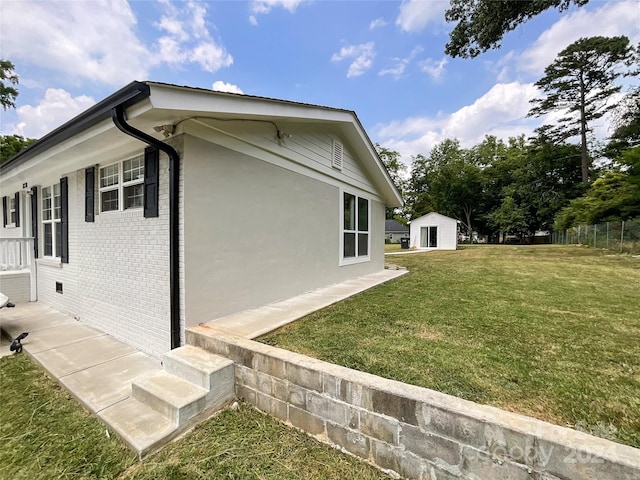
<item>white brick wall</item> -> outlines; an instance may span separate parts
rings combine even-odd
[[[42,259],[38,259],[38,300],[50,304],[55,308],[120,339],[145,352],[158,357],[170,349],[169,235],[169,193],[168,158],[161,153],[160,165],[159,218],[144,218],[142,210],[96,214],[94,223],[84,222],[84,169],[68,174],[69,182],[69,263],[61,265]],[[56,282],[63,282],[63,294],[56,293]],[[177,138],[175,147],[181,151],[181,139]],[[98,212],[98,195],[96,190],[96,212]]]

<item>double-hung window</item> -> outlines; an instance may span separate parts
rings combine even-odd
[[[100,203],[100,212],[119,211],[134,208],[142,208],[144,201],[144,157],[138,157],[100,168],[99,173]]]
[[[15,197],[8,197],[8,223],[14,226],[16,225],[16,216],[17,218],[16,204]]]
[[[342,264],[351,263],[357,261],[364,261],[369,259],[370,223],[369,200],[347,192],[343,192],[343,200],[342,211],[343,215],[342,236]]]
[[[42,189],[42,216],[43,230],[44,256],[49,257],[60,257],[62,249],[61,209],[61,203],[60,184],[56,184]]]

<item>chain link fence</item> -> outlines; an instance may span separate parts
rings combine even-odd
[[[557,244],[577,244],[586,245],[596,248],[608,249],[631,254],[640,254],[640,218],[636,218],[630,220],[613,222],[609,222],[592,225],[582,225],[570,228],[565,230],[552,232],[552,243]]]

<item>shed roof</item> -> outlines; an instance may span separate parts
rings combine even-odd
[[[449,220],[454,222],[458,222],[459,221],[455,219],[444,215],[437,212],[431,212],[411,220],[409,223],[410,224],[419,220],[428,219],[436,219]]]

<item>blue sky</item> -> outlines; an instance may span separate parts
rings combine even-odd
[[[132,80],[150,80],[299,101],[355,110],[373,141],[400,152],[408,164],[412,155],[426,153],[443,138],[457,138],[468,148],[482,140],[486,133],[503,138],[533,131],[538,126],[555,118],[525,119],[530,99],[538,94],[533,84],[559,51],[582,36],[626,34],[636,45],[640,40],[640,0],[591,0],[587,6],[562,12],[548,11],[506,35],[502,48],[471,59],[452,59],[443,55],[451,25],[443,20],[448,1],[331,1],[279,0],[247,1],[58,1],[5,0],[0,4],[1,56],[14,62],[21,81],[16,111],[2,112],[1,133],[40,137]],[[601,139],[608,133],[605,120],[593,127]]]

